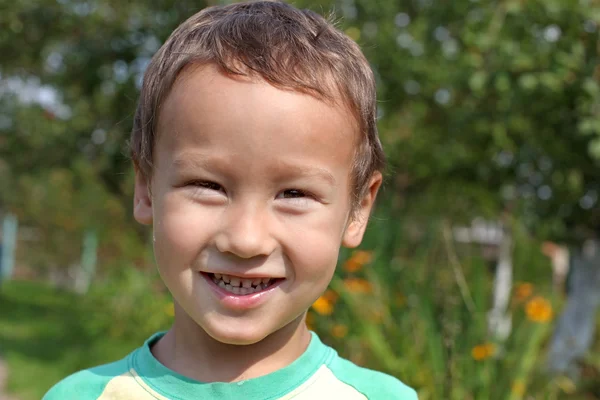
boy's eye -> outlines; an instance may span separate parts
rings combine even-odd
[[[223,190],[222,186],[214,182],[208,181],[193,181],[188,185],[193,186],[201,189],[205,189],[217,191],[221,191]]]
[[[310,192],[298,189],[287,189],[282,191],[277,195],[276,199],[280,200],[280,204],[282,207],[297,211],[302,210],[309,209],[316,204],[316,197]]]
[[[300,190],[294,189],[289,189],[284,191],[283,191],[281,195],[282,198],[299,198],[306,197],[306,193]]]

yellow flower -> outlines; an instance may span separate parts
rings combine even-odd
[[[334,337],[338,338],[342,338],[346,336],[348,332],[348,328],[346,325],[342,324],[335,324],[332,328],[331,332]]]
[[[524,395],[526,390],[526,388],[525,384],[522,380],[518,379],[513,382],[513,383],[511,387],[511,391],[519,397]]]
[[[351,257],[346,260],[343,266],[344,270],[351,273],[358,271],[365,265],[371,262],[372,258],[372,252],[360,250],[361,251],[356,251],[352,253]]]
[[[533,285],[530,283],[519,283],[515,288],[515,292],[514,290],[516,300],[522,302],[520,301],[524,301],[527,299],[532,295],[533,291]]]
[[[481,361],[486,359],[494,355],[496,351],[496,346],[492,343],[487,343],[479,345],[473,347],[471,353],[472,357],[477,361]]]
[[[358,293],[362,294],[371,293],[373,289],[372,284],[368,281],[364,279],[356,278],[350,278],[345,280],[344,281],[344,285],[347,290],[352,293]]]
[[[164,308],[164,310],[165,314],[169,316],[169,317],[173,317],[175,313],[174,306],[174,304],[172,303],[168,303]]]
[[[333,314],[334,306],[333,302],[328,299],[324,295],[320,297],[312,304],[312,308],[319,314],[325,316]]]
[[[526,305],[525,309],[527,317],[530,321],[542,323],[547,322],[551,320],[553,316],[553,312],[552,307],[549,301],[540,296],[536,296],[529,301]]]
[[[492,343],[488,343],[484,345],[486,346],[485,347],[489,356],[492,356],[496,354],[496,345]]]
[[[339,296],[338,295],[335,291],[331,290],[326,290],[324,294],[323,293],[323,297],[332,303],[335,303],[337,300]]]

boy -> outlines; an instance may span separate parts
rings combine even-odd
[[[323,344],[305,325],[306,310],[324,292],[334,273],[340,245],[355,247],[360,244],[381,181],[384,159],[376,128],[375,82],[370,67],[356,44],[315,13],[300,10],[281,2],[263,1],[204,9],[178,27],[152,60],[146,72],[132,132],[131,149],[136,171],[134,210],[136,221],[153,227],[155,257],[162,278],[175,300],[175,321],[169,332],[155,334],[141,347],[120,361],[74,374],[51,389],[44,399],[118,400],[173,399],[387,399],[416,400],[416,393],[391,376],[357,367]]]

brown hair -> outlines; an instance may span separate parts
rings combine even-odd
[[[309,10],[299,10],[290,5],[276,1],[258,1],[206,8],[193,16],[178,27],[154,56],[145,73],[131,136],[130,149],[136,168],[147,178],[152,175],[153,149],[157,134],[157,121],[160,108],[178,76],[190,64],[215,64],[225,73],[235,75],[255,75],[276,87],[304,92],[328,102],[335,102],[339,97],[356,118],[360,131],[352,174],[354,207],[364,194],[374,171],[382,171],[386,163],[376,126],[376,91],[373,73],[358,45],[323,17]]]

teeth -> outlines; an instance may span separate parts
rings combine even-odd
[[[265,278],[243,279],[238,277],[214,273],[212,275],[212,279],[215,284],[229,292],[239,295],[246,295],[255,293],[263,290],[269,287],[273,280],[270,278]]]

